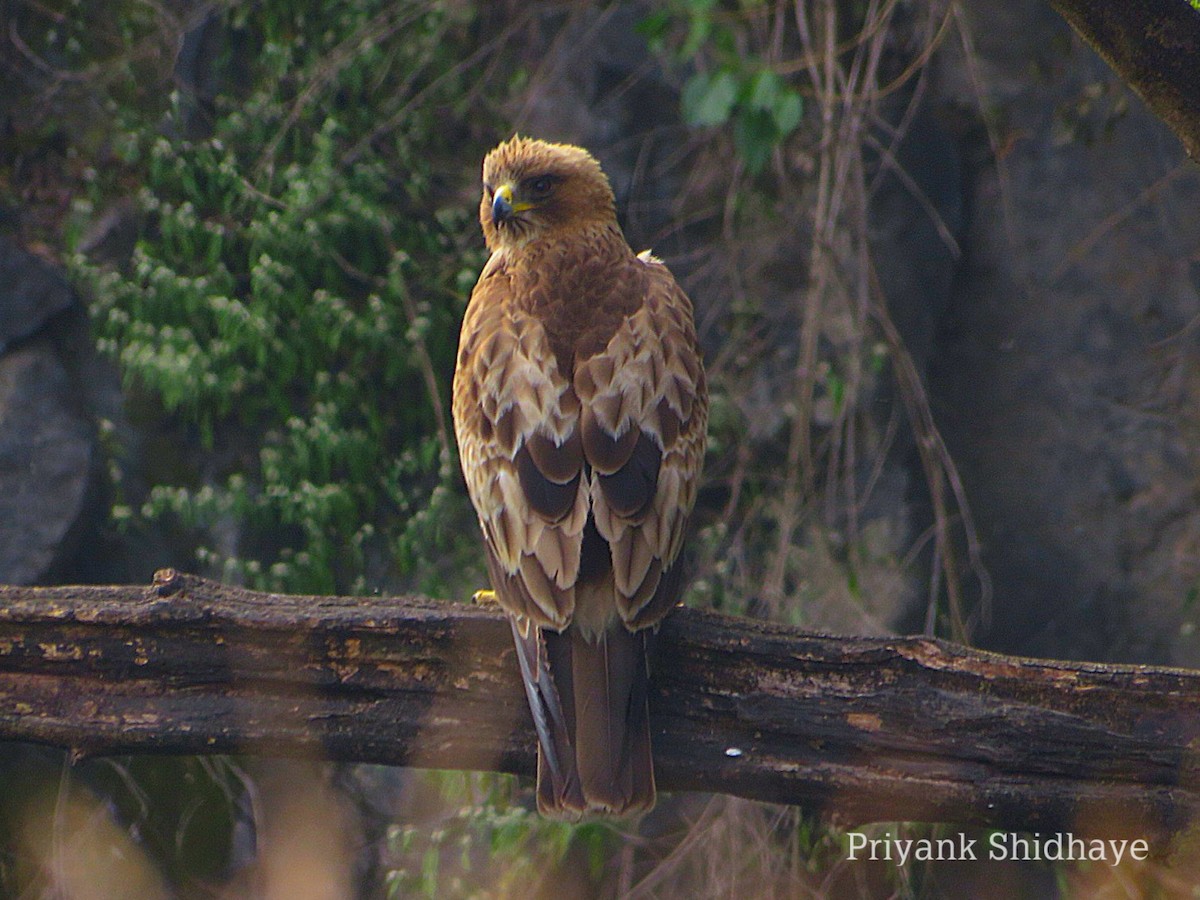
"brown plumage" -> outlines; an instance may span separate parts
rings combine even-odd
[[[538,734],[538,805],[542,813],[572,818],[587,814],[624,814],[652,807],[655,794],[648,721],[646,640],[654,627],[677,601],[680,587],[678,557],[704,457],[708,397],[690,302],[662,262],[630,250],[617,223],[612,190],[598,163],[582,148],[515,137],[494,149],[484,160],[480,219],[490,255],[471,297],[462,328],[453,389],[453,412],[463,471],[485,538],[489,573],[498,600],[511,617],[521,670]]]

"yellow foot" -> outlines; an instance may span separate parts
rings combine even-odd
[[[472,602],[481,605],[489,605],[498,604],[498,600],[494,590],[490,589],[482,589],[475,592],[472,597]]]

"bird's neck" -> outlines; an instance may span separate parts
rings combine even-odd
[[[498,247],[510,259],[516,261],[523,257],[530,261],[536,259],[543,260],[549,255],[575,256],[585,250],[592,253],[601,253],[607,256],[618,256],[621,251],[630,252],[626,241],[618,223],[614,219],[561,224],[552,228],[525,234],[508,236]]]

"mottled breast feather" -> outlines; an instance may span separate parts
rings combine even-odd
[[[654,624],[677,602],[679,583],[677,562],[702,463],[707,414],[707,393],[689,301],[665,266],[646,254],[634,257],[617,230],[569,245],[544,244],[514,261],[495,253],[473,292],[461,335],[453,398],[457,437],[469,491],[485,534],[492,577],[500,602],[511,612],[545,628],[563,629],[579,611],[589,632],[616,615],[634,630]]]

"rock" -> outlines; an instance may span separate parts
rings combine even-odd
[[[77,393],[66,370],[48,342],[39,340],[0,357],[0,583],[29,584],[43,580],[71,555],[76,528],[89,504],[89,496],[93,488],[95,439],[90,419],[76,408]]]
[[[1063,24],[1044,3],[968,4],[976,58],[943,67],[943,89],[990,111],[998,124],[993,158],[970,174],[969,222],[964,261],[931,361],[931,395],[938,422],[966,486],[995,587],[993,629],[981,639],[993,649],[1043,656],[1196,664],[1200,654],[1190,602],[1200,581],[1200,506],[1196,503],[1200,424],[1195,324],[1200,313],[1200,291],[1188,262],[1200,241],[1200,172],[1187,162],[1178,141]]]
[[[61,270],[21,247],[11,238],[0,235],[0,354],[17,342],[34,334],[54,316],[70,308],[75,303],[75,297]]]
[[[882,294],[888,301],[889,313],[919,371],[924,372],[939,323],[949,307],[953,285],[962,255],[966,214],[963,187],[961,150],[928,101],[918,105],[895,151],[896,164],[886,166],[879,185],[870,198],[870,230],[871,250]],[[894,127],[899,127],[911,101],[911,91],[904,91],[892,102],[883,105],[883,117]],[[903,179],[896,175],[897,167],[905,174]]]

